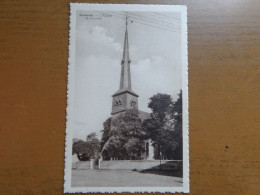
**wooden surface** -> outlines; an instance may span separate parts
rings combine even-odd
[[[188,4],[189,76],[190,122],[190,178],[191,194],[219,195],[228,194],[260,194],[260,157],[259,153],[260,143],[260,47],[260,1],[256,0],[245,1],[241,0],[209,1],[131,1],[131,3],[157,3]],[[68,46],[69,0],[0,0],[0,66],[1,92],[0,100],[1,104],[0,113],[1,122],[0,129],[0,194],[20,194],[24,195],[37,194],[62,194],[63,186],[66,93]],[[125,3],[122,1],[107,1],[107,3]]]

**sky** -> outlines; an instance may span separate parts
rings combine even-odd
[[[73,113],[73,138],[85,140],[88,134],[95,132],[100,139],[101,135],[100,131],[103,129],[103,122],[110,117],[112,108],[112,96],[119,88],[120,81],[121,63],[123,52],[123,46],[125,30],[125,21],[123,12],[109,12],[77,11],[76,27],[75,62]],[[138,102],[139,109],[148,112],[152,112],[147,106],[149,102],[149,98],[158,93],[163,93],[170,94],[175,101],[181,88],[181,35],[180,26],[181,22],[179,13],[164,13],[164,16],[153,12],[128,12],[128,29],[129,49],[131,73],[132,90],[139,95]],[[169,31],[168,24],[173,26]],[[163,24],[165,28],[160,25],[157,24]]]

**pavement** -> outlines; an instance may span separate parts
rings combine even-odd
[[[127,170],[72,170],[72,187],[179,187],[183,186],[183,179],[181,178],[169,176],[158,175],[147,173],[141,173],[133,171]]]

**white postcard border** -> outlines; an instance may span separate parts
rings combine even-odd
[[[187,7],[182,5],[164,5],[120,4],[98,4],[76,3],[70,3],[70,17],[69,46],[68,73],[67,106],[66,127],[65,150],[64,187],[64,193],[110,193],[117,192],[115,193],[128,192],[132,193],[139,192],[159,192],[164,193],[168,192],[172,193],[179,192],[189,193],[189,136],[188,129],[189,125],[188,120],[188,71],[187,28]],[[91,10],[130,11],[158,11],[162,12],[173,11],[177,11],[181,12],[182,22],[182,79],[183,101],[183,187],[71,187],[72,149],[72,131],[73,107],[72,107],[74,87],[75,58],[76,14],[76,10]]]

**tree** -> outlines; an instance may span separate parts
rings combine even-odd
[[[159,93],[150,98],[150,103],[149,101],[148,107],[152,109],[152,117],[162,124],[166,118],[166,114],[167,114],[169,109],[173,106],[173,102],[171,96],[167,94],[163,94]]]
[[[102,132],[102,136],[100,144],[101,148],[100,146],[101,150],[102,150],[102,149],[107,141],[108,141],[109,137],[109,133],[111,129],[111,117],[107,119],[103,124],[104,130],[100,131]]]
[[[173,159],[177,158],[176,154],[178,153],[178,147],[182,146],[182,106],[181,101],[182,103],[181,91],[178,99],[175,103],[172,99],[170,95],[164,94],[157,94],[150,98],[150,103],[149,101],[148,107],[152,109],[151,118],[144,121],[143,123],[143,127],[146,131],[150,138],[153,142],[153,146],[155,147],[155,152],[154,157],[157,159],[161,158]],[[180,158],[182,157],[177,157]]]
[[[133,137],[131,137],[125,144],[125,148],[128,155],[131,160],[135,160],[142,159],[143,155],[145,151],[145,144],[143,140],[139,138]]]
[[[183,128],[182,123],[183,122],[182,117],[182,91],[179,91],[181,92],[177,95],[179,96],[177,100],[174,104],[172,114],[173,112],[173,116],[175,123],[174,130],[174,134],[176,142],[178,143],[176,147],[175,154],[175,159],[182,159],[183,157],[183,137],[182,132]]]
[[[100,142],[96,137],[96,133],[92,133],[88,135],[86,141],[86,143],[88,143],[90,150],[91,148],[91,153],[88,154],[89,157],[93,159],[98,159],[99,155],[100,147]]]
[[[109,122],[108,119],[104,124],[104,128],[102,138],[104,141],[106,140],[105,144],[103,144],[102,155],[104,159],[108,159],[108,157],[119,159],[142,159],[142,155],[145,150],[145,145],[144,140],[147,138],[145,130],[142,127],[142,122],[138,114],[138,110],[132,109],[133,110],[128,110],[124,113],[120,115],[116,118]],[[109,130],[105,128],[108,122],[111,124]],[[104,152],[106,149],[107,153]]]
[[[91,151],[89,144],[82,140],[80,140],[78,141],[73,143],[73,154],[77,154],[78,159],[82,161],[86,161],[90,159],[89,153],[90,155]]]
[[[100,145],[100,141],[96,138],[96,134],[94,133],[92,133],[88,135],[86,141],[80,140],[74,142],[73,144],[73,148],[72,151],[74,155],[76,153],[79,160],[84,161],[86,161],[90,159],[97,159],[99,156]]]

